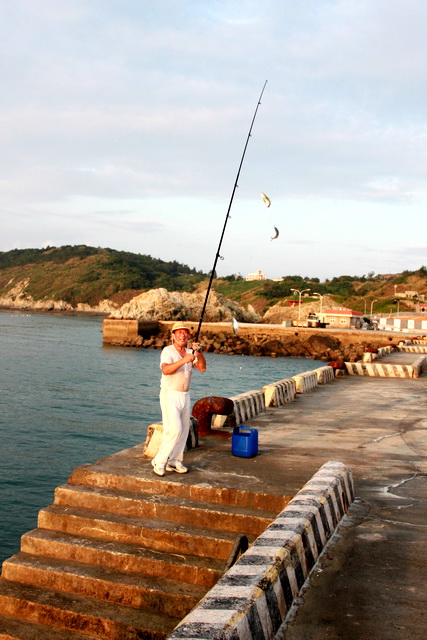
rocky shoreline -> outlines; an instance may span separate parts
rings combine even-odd
[[[386,336],[381,339],[370,332],[366,333],[352,332],[345,335],[341,332],[308,331],[303,329],[286,331],[280,326],[283,321],[295,319],[298,309],[278,304],[271,308],[261,317],[249,304],[246,309],[212,290],[205,312],[203,329],[200,338],[206,352],[243,355],[277,357],[297,356],[326,361],[345,361],[354,362],[360,360],[366,349],[390,344],[392,339]],[[122,335],[108,342],[115,345],[129,347],[161,349],[169,343],[169,331],[165,327],[168,321],[179,320],[195,323],[199,320],[206,292],[198,291],[194,293],[170,292],[163,288],[154,289],[136,296],[129,302],[119,307],[110,300],[104,300],[94,307],[83,303],[73,306],[63,301],[47,300],[33,300],[26,290],[28,283],[24,280],[15,285],[6,297],[0,298],[0,310],[5,311],[100,316],[105,318],[104,323],[109,319],[120,324],[129,322],[152,327],[149,331],[136,329],[129,335]],[[240,327],[238,335],[232,334],[231,323],[233,318],[238,320]],[[307,304],[304,308],[306,312],[316,309]],[[215,330],[209,330],[207,325],[215,323]]]
[[[205,352],[233,355],[240,355],[274,357],[304,357],[327,362],[339,361],[358,362],[362,357],[366,350],[393,344],[387,336],[381,337],[377,335],[362,340],[360,334],[347,337],[342,337],[309,330],[285,333],[270,331],[263,331],[261,326],[251,330],[245,329],[244,334],[233,335],[233,333],[219,329],[218,331],[202,330],[199,339]],[[162,327],[157,334],[152,331],[149,335],[141,335],[119,339],[110,343],[115,346],[151,349],[161,349],[171,343],[169,328]]]

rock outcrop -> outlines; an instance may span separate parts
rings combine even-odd
[[[15,284],[7,293],[0,298],[0,307],[31,311],[49,311],[83,313],[104,315],[121,319],[137,319],[145,321],[178,320],[199,321],[206,294],[206,290],[195,293],[177,292],[171,292],[163,288],[154,289],[136,296],[121,307],[107,299],[94,306],[84,303],[79,303],[75,306],[63,300],[54,300],[46,298],[35,300],[27,291],[30,279],[25,279]],[[261,318],[251,306],[246,310],[237,303],[224,297],[211,290],[204,316],[205,322],[230,321],[234,316],[239,322],[256,323],[260,322]]]
[[[116,310],[117,306],[109,300],[103,300],[98,305],[94,306],[84,303],[78,303],[76,307],[63,300],[55,300],[47,298],[36,300],[26,291],[30,281],[27,278],[18,282],[4,295],[0,299],[0,307],[28,311],[49,311],[64,312],[85,313],[107,315]]]
[[[200,317],[207,291],[201,291],[196,293],[176,292],[170,292],[163,288],[157,288],[141,294],[111,313],[111,318],[126,319],[137,319],[146,321],[163,320],[177,320],[198,321]],[[252,309],[245,310],[239,304],[224,297],[212,290],[209,296],[204,316],[204,321],[211,322],[230,321],[234,316],[239,322],[256,323],[261,322],[261,317]]]

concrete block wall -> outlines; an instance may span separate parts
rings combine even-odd
[[[232,567],[181,622],[167,638],[173,640],[219,638],[226,640],[271,640],[285,620],[292,605],[326,545],[354,499],[354,491],[351,471],[341,462],[332,461],[323,465],[320,469]]]
[[[387,347],[379,347],[377,351],[377,353],[369,352],[369,351],[364,353],[363,356],[363,362],[368,363],[372,362],[389,354],[393,352],[393,347],[389,346],[385,346]]]
[[[425,343],[420,344],[406,345],[399,346],[399,351],[403,352],[416,353],[427,353],[427,344]]]
[[[278,407],[291,402],[295,400],[297,393],[295,380],[291,379],[284,379],[270,384],[263,387],[262,390],[264,394],[266,407]]]
[[[318,378],[317,374],[313,371],[309,371],[297,375],[292,377],[296,384],[297,393],[304,394],[302,393],[307,393],[315,389],[318,385]]]
[[[335,379],[334,372],[333,368],[328,366],[324,366],[314,370],[317,376],[318,382],[318,384],[325,384],[331,382]]]
[[[378,350],[378,357],[380,358],[393,352],[393,347],[391,346],[387,346],[383,347],[379,347]]]
[[[393,377],[410,378],[419,377],[421,369],[420,364],[415,366],[415,363],[408,365],[389,364],[374,362],[371,363],[359,362],[354,363],[350,362],[345,362],[348,375],[357,375],[377,377]]]
[[[375,353],[369,352],[365,352],[363,355],[362,363],[370,363],[377,359],[377,354]]]
[[[427,356],[426,355],[422,356],[421,356],[415,360],[412,364],[414,370],[414,374],[413,377],[417,378],[424,373],[427,369]]]
[[[264,394],[262,390],[252,390],[229,398],[234,401],[234,410],[233,414],[237,425],[241,424],[265,411],[266,408]],[[213,418],[212,423],[214,427],[223,427],[228,417],[226,416],[222,416],[217,414]]]
[[[139,336],[143,335],[147,337],[151,335],[157,335],[159,331],[159,322],[145,322],[133,319],[124,319],[106,318],[103,322],[102,332],[103,334],[103,344],[113,344],[127,342],[127,341],[134,342]]]
[[[159,449],[163,434],[163,426],[162,421],[158,423],[155,423],[148,426],[146,438],[144,445],[144,456],[152,458],[156,455]],[[198,420],[192,416],[190,418],[190,427],[186,445],[187,449],[198,447]]]

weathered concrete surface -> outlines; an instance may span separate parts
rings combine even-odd
[[[58,584],[80,590],[78,594],[55,591],[55,602],[46,597],[35,606],[36,587],[23,581],[45,580],[45,565],[30,570],[21,557],[7,563],[7,574],[0,585],[4,602],[14,602],[14,609],[5,608],[0,614],[0,637],[6,615],[9,633],[11,621],[17,626],[16,637],[26,637],[17,617],[17,607],[40,629],[37,638],[51,637],[41,627],[61,612],[60,627],[84,623],[93,637],[104,619],[115,620],[115,624],[128,625],[129,607],[116,603],[114,588],[111,603],[98,602],[90,608],[81,575],[75,571],[77,562],[87,563],[100,556],[118,564],[117,573],[132,566],[138,570],[143,560],[129,555],[127,544],[145,545],[153,571],[160,572],[155,556],[163,540],[153,528],[145,533],[136,515],[117,515],[116,509],[134,512],[135,497],[111,493],[139,492],[165,495],[161,508],[170,511],[177,497],[203,500],[207,492],[214,505],[233,504],[244,517],[244,508],[281,509],[288,496],[294,496],[327,460],[341,461],[353,471],[357,500],[328,550],[295,609],[295,617],[279,635],[286,640],[380,640],[425,639],[427,609],[426,571],[427,443],[427,376],[414,379],[344,377],[322,386],[281,407],[269,409],[246,423],[259,430],[259,454],[253,458],[234,457],[231,453],[231,432],[219,432],[201,437],[201,447],[187,452],[186,460],[191,472],[182,476],[171,472],[161,479],[153,475],[150,460],[143,457],[143,444],[77,469],[69,480],[74,489],[58,489],[58,503],[39,512],[39,530],[23,536],[23,551],[29,555],[42,548],[61,558],[66,536],[81,536],[84,529],[91,540],[104,531],[99,541],[85,543],[65,576],[56,562],[53,574]],[[226,558],[236,533],[227,531],[213,538],[211,558]],[[99,511],[82,513],[81,507],[67,504],[81,504],[83,484],[93,486],[94,504],[110,510],[101,518]],[[171,553],[181,554],[177,547],[170,548],[172,534],[183,536],[183,509],[178,509],[175,521],[163,531]],[[200,556],[209,555],[202,539],[189,529],[187,552]],[[174,624],[173,618],[165,628],[158,619],[159,637],[168,633]],[[194,583],[208,585],[208,567],[203,567],[203,578]],[[417,354],[392,354],[395,361],[409,359]],[[74,633],[68,636],[53,635],[83,640],[84,635]],[[137,626],[148,625],[142,611]],[[216,505],[212,510],[216,518],[224,519]],[[59,531],[62,537],[54,539],[46,532]],[[105,574],[96,577],[105,588]],[[243,517],[239,521],[239,528],[247,526]],[[114,555],[110,542],[118,542]],[[70,509],[81,515],[70,518]],[[259,533],[266,524],[260,521]],[[20,582],[11,582],[15,575]]]
[[[186,457],[194,476],[231,479],[260,490],[282,487],[284,493],[292,495],[328,460],[338,460],[349,466],[353,473],[357,500],[350,510],[350,515],[311,581],[311,587],[303,594],[294,619],[280,636],[288,640],[352,640],[395,640],[405,638],[425,638],[427,618],[427,556],[425,552],[427,500],[427,378],[409,379],[389,379],[345,377],[317,389],[280,408],[270,409],[247,423],[259,429],[259,455],[253,459],[233,458],[230,454],[230,443],[216,435],[204,438],[204,448],[190,452]]]

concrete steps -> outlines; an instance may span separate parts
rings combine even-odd
[[[206,592],[204,587],[166,578],[161,578],[121,571],[98,565],[91,565],[69,560],[67,561],[22,553],[18,553],[3,563],[3,576],[6,580],[25,583],[35,586],[44,587],[104,600],[164,615],[182,618],[196,605]]]
[[[151,638],[155,640],[163,640],[178,623],[179,618],[156,614],[112,603],[107,603],[99,599],[83,597],[76,594],[59,592],[54,590],[27,585],[0,579],[0,599],[2,616],[25,621],[32,634],[35,625],[44,625],[57,631],[59,629],[86,634],[92,638],[134,640],[138,638]],[[48,634],[41,636],[33,636],[40,640],[50,640],[50,628]],[[6,630],[11,635],[11,627]],[[73,638],[72,634],[64,636]],[[9,637],[15,638],[14,634]]]
[[[134,468],[119,469],[116,456],[112,470],[107,459],[86,467],[75,470],[68,483],[55,489],[55,503],[39,511],[38,528],[22,536],[21,551],[4,562],[0,586],[0,640],[64,640],[155,638],[165,638],[222,576],[238,534],[245,534],[251,542],[263,531],[284,507],[289,498],[202,484],[191,484],[191,478],[174,475],[154,479],[148,461],[140,461],[138,473]]]
[[[130,516],[160,520],[206,528],[211,526],[214,521],[217,529],[237,532],[244,531],[250,534],[259,535],[271,523],[271,513],[247,507],[234,507],[231,512],[228,505],[215,504],[211,506],[200,500],[164,495],[159,495],[120,491],[95,487],[64,485],[57,488],[55,492],[55,504],[73,507],[83,507],[90,504],[92,509],[110,513],[124,513]]]
[[[164,552],[160,554],[150,549],[131,544],[115,542],[114,546],[108,541],[41,529],[34,529],[21,537],[21,550],[27,554],[40,555],[65,560],[69,559],[91,564],[138,573],[145,573],[154,577],[163,577],[178,580],[184,580],[191,584],[196,584],[212,587],[222,575],[224,562],[215,558],[206,558],[183,553],[177,554]]]
[[[48,638],[52,640],[93,640],[93,636],[83,634],[69,630],[58,629],[34,623],[30,625],[27,621],[7,616],[0,615],[0,640],[40,640]]]
[[[183,525],[171,522],[132,517],[121,514],[106,513],[83,508],[53,505],[40,510],[38,521],[39,527],[64,532],[98,538],[109,541],[134,544],[160,551],[166,551],[170,553],[179,553],[184,552],[191,555],[197,555],[225,560],[230,552],[236,535],[234,532],[223,531],[212,529],[197,529],[189,525]]]
[[[156,479],[153,478],[153,474],[147,475],[142,473],[136,474],[124,456],[122,460],[118,457],[115,461],[114,471],[112,471],[108,459],[99,461],[93,465],[82,466],[75,469],[68,481],[68,485],[77,485],[92,486],[158,495],[172,496],[202,501],[212,504],[233,505],[258,509],[264,509],[278,513],[284,508],[292,497],[283,495],[249,491],[221,486],[214,486],[203,484],[191,484],[191,474],[181,475],[179,481],[170,480],[170,475]]]

